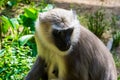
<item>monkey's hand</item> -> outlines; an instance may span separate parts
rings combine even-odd
[[[46,78],[48,78],[44,68],[45,68],[45,61],[38,56],[38,57],[35,62],[32,68],[26,77],[25,80],[41,80],[39,79],[45,80],[49,80]]]

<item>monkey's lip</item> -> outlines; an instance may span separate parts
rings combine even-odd
[[[61,51],[65,51],[69,50],[70,46],[70,44],[62,46],[60,45],[56,45],[59,50]]]
[[[70,48],[59,48],[60,51],[66,51]]]

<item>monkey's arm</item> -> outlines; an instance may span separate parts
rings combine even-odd
[[[45,71],[45,62],[41,57],[40,59],[39,55],[35,62],[32,68],[26,77],[25,80],[38,80],[42,79],[43,80],[47,80],[48,77],[46,72]]]

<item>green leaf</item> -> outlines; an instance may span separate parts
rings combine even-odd
[[[2,25],[2,29],[3,33],[6,33],[11,25],[10,20],[8,17],[4,16],[0,17],[2,21],[3,27]]]
[[[19,24],[21,24],[25,27],[30,27],[30,29],[33,33],[35,30],[35,26],[34,28],[35,22],[34,24],[35,20],[31,19],[33,18],[27,17],[24,15],[20,15],[18,20],[19,22]]]
[[[8,1],[7,4],[9,7],[13,7],[13,6],[17,5],[17,1],[15,0],[10,0],[12,1]]]
[[[25,13],[19,16],[18,20],[20,24],[21,24],[25,27],[30,27],[30,29],[33,33],[35,29],[34,28],[35,23],[34,25],[34,23],[37,18],[38,14],[38,11],[34,8],[25,8],[24,11]]]
[[[28,40],[29,40],[33,37],[35,36],[33,35],[24,35],[26,36],[22,36],[19,40],[20,41],[20,45],[22,45],[22,46],[26,44]]]
[[[18,28],[19,24],[17,18],[13,18],[11,19],[10,20],[11,24],[13,28],[14,30],[14,28]]]
[[[6,33],[10,27],[13,29],[17,27],[18,27],[19,24],[16,18],[13,18],[11,19],[5,16],[2,16],[1,18],[3,22],[3,33]]]
[[[31,19],[36,20],[38,13],[38,11],[36,9],[32,8],[26,8],[24,9],[25,13],[25,16],[31,18]]]
[[[13,5],[11,1],[9,1],[7,2],[8,6],[12,7]]]
[[[4,49],[3,49],[1,50],[0,51],[0,57],[4,55]]]
[[[4,68],[1,68],[0,70],[0,74],[1,72],[6,70],[5,66]]]

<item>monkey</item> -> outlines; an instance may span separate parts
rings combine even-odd
[[[51,10],[50,10],[47,12],[40,13],[38,19],[36,20],[35,33],[35,38],[37,46],[38,54],[38,56],[32,68],[26,77],[25,80],[117,80],[117,75],[115,63],[111,53],[110,52],[101,40],[90,31],[86,28],[81,25],[77,17],[77,14],[72,10],[68,10],[59,8],[55,8]]]

